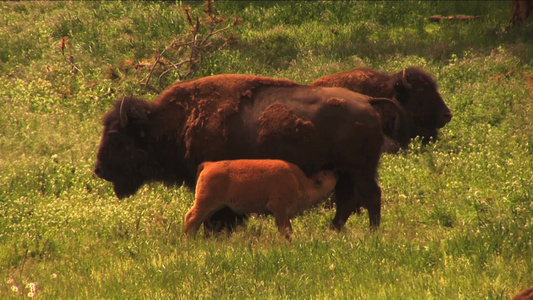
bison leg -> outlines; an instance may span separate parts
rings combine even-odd
[[[340,231],[352,213],[359,210],[361,204],[357,202],[356,203],[354,186],[352,176],[345,174],[340,176],[335,187],[335,200],[337,208],[335,216],[332,222],[331,229],[335,230]]]
[[[356,194],[360,195],[361,199],[360,201],[364,207],[368,210],[369,215],[370,227],[374,229],[379,227],[381,218],[381,189],[377,183],[376,179],[372,177],[358,177],[354,179]]]
[[[194,207],[186,214],[185,219],[185,228],[184,230],[186,235],[190,234],[197,231],[203,222],[212,215],[216,211],[223,207],[221,206],[217,206],[209,207],[206,205],[202,205],[201,202],[196,201]]]
[[[376,228],[380,225],[381,213],[381,190],[375,178],[364,175],[356,175],[352,176],[346,175],[339,178],[335,189],[337,209],[336,214],[332,223],[332,229],[339,230],[343,227],[350,215],[354,212],[359,212],[361,206],[365,207],[368,211],[369,215],[370,225],[372,228]]]
[[[291,225],[290,220],[287,214],[285,213],[276,213],[274,217],[275,217],[275,221],[278,228],[278,231],[289,241],[291,241],[292,226]]]
[[[198,214],[194,206],[191,210],[189,210],[185,216],[185,227],[184,231],[187,236],[193,232],[199,231],[198,230],[201,224],[201,218],[198,217]]]
[[[230,208],[226,206],[216,212],[204,222],[204,232],[208,235],[225,231],[229,233],[235,231],[238,226],[244,225],[249,216],[245,215],[240,215],[233,212]]]
[[[288,210],[286,206],[286,203],[281,200],[281,198],[277,198],[276,200],[268,203],[266,208],[273,213],[278,230],[288,241],[291,241],[292,226],[291,225]]]

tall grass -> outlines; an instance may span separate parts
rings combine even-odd
[[[321,76],[357,66],[367,66],[393,72],[415,64],[434,75],[444,98],[455,117],[441,132],[441,139],[425,148],[416,140],[409,151],[395,155],[383,155],[378,178],[383,191],[383,225],[374,233],[369,232],[367,216],[352,216],[340,234],[327,230],[334,211],[319,207],[295,219],[293,242],[288,244],[276,231],[272,217],[253,218],[232,236],[184,238],[182,231],[183,217],[195,199],[188,189],[151,184],[144,187],[134,196],[122,201],[116,199],[109,184],[91,174],[101,133],[101,117],[117,97],[134,94],[151,100],[156,94],[138,84],[148,70],[134,67],[130,63],[152,58],[187,28],[181,6],[200,14],[203,3],[183,1],[175,2],[0,2],[0,233],[0,298],[40,297],[47,299],[128,298],[291,298],[420,299],[508,299],[517,291],[532,284],[533,262],[533,144],[532,25],[503,35],[510,11],[510,2],[435,1],[277,2],[218,2],[216,7],[224,17],[241,17],[244,21],[231,32],[236,40],[208,55],[197,76],[228,73],[260,74],[308,83]],[[463,14],[480,15],[484,18],[470,22],[429,23],[427,17],[434,14],[448,15]],[[82,72],[73,73],[59,46],[63,38],[67,36],[73,61]],[[121,76],[109,77],[110,67]]]

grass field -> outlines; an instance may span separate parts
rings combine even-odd
[[[533,284],[533,23],[503,34],[510,12],[510,2],[498,1],[216,2],[216,10],[228,19],[220,29],[237,17],[243,21],[216,37],[193,77],[230,73],[258,74],[309,83],[321,76],[363,65],[394,73],[407,66],[418,66],[434,75],[442,95],[455,117],[441,132],[441,140],[423,148],[416,140],[410,150],[396,155],[383,155],[378,176],[383,192],[382,226],[374,233],[369,232],[367,214],[352,216],[339,234],[327,229],[335,211],[317,207],[293,221],[294,232],[292,244],[278,234],[272,217],[254,218],[232,236],[184,238],[183,219],[195,196],[187,189],[153,184],[143,187],[136,195],[122,201],[115,198],[110,184],[92,174],[102,129],[101,118],[119,96],[134,95],[152,99],[156,93],[140,84],[150,68],[138,66],[191,30],[182,8],[188,5],[193,16],[202,16],[203,3],[197,2],[0,2],[0,299],[30,298],[51,299],[268,299],[509,299],[514,293]],[[469,22],[428,22],[428,16],[435,15],[480,15],[484,18]],[[160,81],[163,89],[179,77],[171,72]],[[176,53],[167,59],[180,60]]]

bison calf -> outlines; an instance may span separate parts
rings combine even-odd
[[[331,194],[335,187],[337,180],[335,172],[328,170],[323,170],[307,178],[302,170],[294,164],[279,160],[234,160],[232,161],[204,162],[198,168],[198,178],[196,188],[196,197],[194,207],[185,215],[185,233],[189,234],[198,230],[201,224],[215,212],[227,206],[237,214],[245,214],[254,213],[267,214],[272,213],[280,233],[290,240],[291,227],[290,218],[317,204]]]

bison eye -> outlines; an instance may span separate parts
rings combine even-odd
[[[114,147],[121,147],[123,145],[123,141],[122,140],[119,136],[115,134],[116,135],[110,135],[109,138],[109,144],[113,146]]]
[[[106,148],[114,152],[126,152],[130,151],[132,146],[131,142],[124,138],[119,136],[116,137],[108,139]]]
[[[323,181],[321,180],[323,179],[317,178],[315,180],[315,185],[322,185]]]

